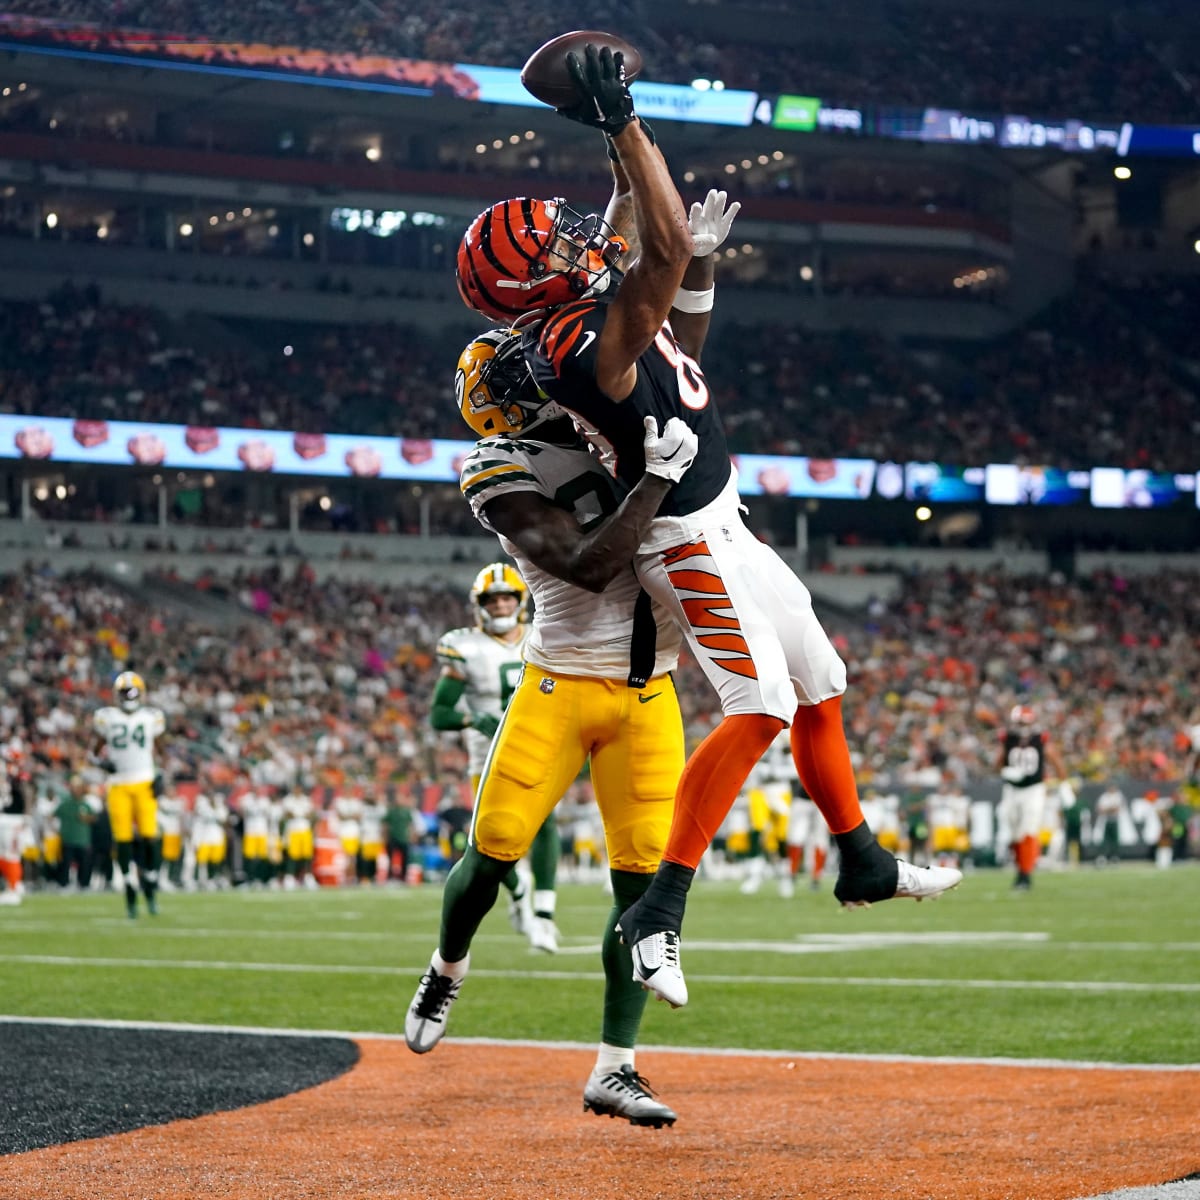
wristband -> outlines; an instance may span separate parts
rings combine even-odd
[[[671,305],[680,312],[692,314],[701,314],[713,310],[715,287],[700,291],[686,289],[680,287]]]

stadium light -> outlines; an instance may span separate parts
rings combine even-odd
[[[1132,177],[1132,171],[1128,166],[1122,165],[1118,165],[1113,172],[1115,178],[1122,181],[1126,181]]]
[[[931,519],[932,515],[932,509],[925,505],[917,507],[915,513],[916,519],[920,522],[925,522]]]

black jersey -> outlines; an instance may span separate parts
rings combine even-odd
[[[1005,766],[1021,773],[1019,777],[1008,780],[1012,786],[1026,787],[1043,782],[1045,762],[1044,747],[1046,735],[1042,733],[1023,734],[1008,730],[1005,735],[1003,746]]]
[[[631,488],[644,475],[644,416],[654,415],[661,430],[671,417],[681,417],[699,436],[698,456],[683,478],[670,489],[657,512],[661,516],[679,516],[699,510],[717,497],[730,479],[731,464],[725,436],[711,393],[699,367],[676,343],[669,324],[665,321],[653,343],[637,360],[637,383],[628,398],[616,403],[602,393],[596,383],[596,345],[607,315],[607,301],[601,298],[573,302],[552,313],[528,338],[524,349],[536,383],[544,393],[572,414],[619,479]]]

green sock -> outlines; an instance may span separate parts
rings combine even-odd
[[[515,898],[520,892],[521,883],[520,876],[516,864],[510,864],[508,872],[501,881],[506,890]]]
[[[470,845],[463,857],[450,872],[444,887],[439,951],[446,962],[457,962],[466,957],[473,937],[483,919],[495,904],[502,879],[512,870],[512,864],[484,856]]]
[[[529,854],[533,877],[535,891],[555,891],[557,868],[561,854],[561,841],[555,816],[552,811],[536,834],[530,848]]]
[[[610,870],[614,903],[606,924],[602,944],[602,959],[605,975],[605,990],[601,1041],[612,1046],[634,1047],[648,996],[646,990],[632,979],[632,962],[630,946],[622,944],[615,927],[622,913],[643,895],[654,877],[653,873],[642,874],[615,870]]]

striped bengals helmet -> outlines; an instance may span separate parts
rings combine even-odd
[[[603,293],[620,278],[614,268],[627,246],[602,217],[577,213],[560,198],[544,201],[520,197],[495,204],[476,216],[463,237],[457,256],[458,289],[466,305],[495,320],[511,320],[523,314],[556,307],[585,295]]]
[[[1027,705],[1016,705],[1011,710],[1009,717],[1009,722],[1012,727],[1029,729],[1037,724],[1037,716],[1035,710]]]
[[[455,391],[462,417],[478,438],[517,433],[543,421],[564,415],[563,410],[538,389],[526,365],[519,331],[507,328],[489,330],[473,339],[459,357],[455,377]]]
[[[497,562],[484,567],[474,579],[471,590],[471,600],[475,607],[477,623],[486,633],[502,633],[510,631],[519,623],[527,619],[528,588],[519,572],[513,566]],[[518,603],[516,610],[509,616],[494,616],[487,611],[485,604],[487,597],[499,594],[510,594],[516,596]]]

